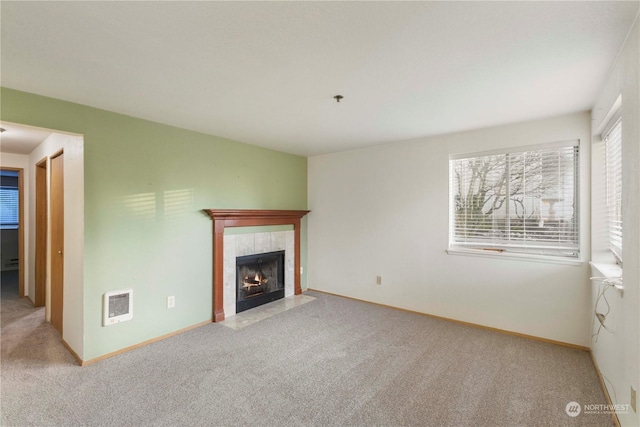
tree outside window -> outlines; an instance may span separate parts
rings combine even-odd
[[[578,256],[578,211],[577,207],[578,171],[578,141],[574,143],[519,151],[461,156],[457,156],[450,161],[451,182],[451,237],[450,246],[538,253],[568,256]]]

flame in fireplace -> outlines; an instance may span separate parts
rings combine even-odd
[[[242,288],[249,290],[253,287],[258,287],[268,282],[268,278],[263,276],[258,272],[257,271],[253,279],[250,279],[249,276],[245,276],[243,280]]]

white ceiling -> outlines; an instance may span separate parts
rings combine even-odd
[[[0,122],[0,128],[3,130],[0,134],[0,151],[4,153],[11,153],[24,155],[29,154],[47,138],[53,133],[53,132],[28,126],[4,122]]]
[[[1,85],[301,155],[309,156],[384,143],[590,110],[611,66],[638,12],[640,2],[431,2],[128,2],[1,2]],[[332,97],[338,94],[345,96],[339,104]]]

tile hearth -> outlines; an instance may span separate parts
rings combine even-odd
[[[275,315],[315,300],[317,298],[306,295],[294,295],[257,307],[253,308],[230,317],[219,323],[219,324],[235,330],[238,330]]]

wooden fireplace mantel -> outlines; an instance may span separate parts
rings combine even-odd
[[[301,294],[300,273],[300,226],[301,218],[311,211],[305,210],[236,210],[214,209],[203,209],[213,220],[213,316],[212,322],[219,322],[225,319],[223,300],[223,287],[224,275],[223,271],[224,237],[224,228],[231,227],[265,226],[274,225],[294,225],[294,293],[297,295]]]

